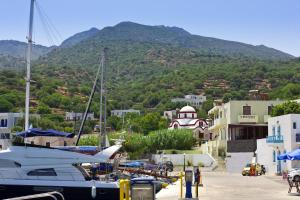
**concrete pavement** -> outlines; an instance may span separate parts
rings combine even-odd
[[[230,174],[226,172],[203,172],[203,181],[204,187],[199,187],[199,199],[202,200],[251,200],[255,199],[264,200],[299,200],[300,195],[295,193],[295,188],[293,188],[292,193],[288,195],[288,186],[287,182],[279,177],[270,176],[244,177],[239,174]],[[174,200],[179,198],[180,190],[180,184],[178,180],[174,185],[170,185],[157,194],[157,200]]]

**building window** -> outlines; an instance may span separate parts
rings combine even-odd
[[[192,114],[192,118],[194,118],[194,114]]]
[[[184,117],[185,118],[187,118],[187,114],[185,112]]]
[[[251,106],[243,106],[243,115],[251,115]]]
[[[297,127],[296,122],[293,122],[293,129],[296,129]]]
[[[34,141],[31,141],[31,145],[34,145]]]
[[[65,140],[64,142],[64,146],[67,146],[67,142]]]
[[[273,152],[273,162],[276,162],[276,153],[274,149]]]
[[[272,135],[275,136],[275,126],[273,126],[272,129]]]
[[[297,133],[296,136],[296,142],[300,142],[300,133]]]
[[[268,106],[268,115],[271,115],[273,107],[274,106]]]
[[[57,175],[54,169],[52,168],[48,168],[46,169],[39,169],[33,170],[27,173],[28,176],[57,176]]]
[[[50,147],[50,142],[46,142],[46,147]]]

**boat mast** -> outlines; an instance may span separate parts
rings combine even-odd
[[[99,149],[101,149],[101,147],[105,147],[106,145],[106,105],[106,89],[105,84],[106,68],[105,66],[106,62],[106,58],[107,48],[105,48],[103,49],[102,60],[101,77],[100,84],[101,84],[100,89],[100,108],[99,127]],[[102,124],[102,119],[103,121],[103,127]],[[104,104],[103,106],[103,102],[104,100]],[[103,108],[104,106],[104,110]],[[104,117],[104,121],[103,119]]]
[[[27,51],[27,60],[26,62],[27,64],[26,88],[26,92],[25,107],[25,131],[27,131],[29,127],[29,112],[30,94],[30,88],[31,74],[30,70],[31,66],[31,60],[32,42],[32,38],[33,24],[34,6],[35,0],[31,0],[30,9],[29,26],[29,30],[27,38],[28,42]]]
[[[86,120],[90,107],[95,91],[98,81],[100,73],[102,66],[103,61],[103,57],[102,56],[97,72],[96,77],[94,81],[93,85],[89,98],[83,117],[79,130],[76,142],[76,146],[78,146],[79,142]],[[76,117],[76,112],[75,114],[75,119]],[[75,124],[74,126],[74,131],[75,129]]]

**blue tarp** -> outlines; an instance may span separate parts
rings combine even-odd
[[[57,137],[62,137],[73,138],[75,134],[71,133],[62,132],[50,129],[46,130],[42,130],[38,128],[32,128],[27,131],[20,132],[15,135],[21,137],[27,138],[26,137],[44,136]]]
[[[96,152],[98,151],[98,147],[94,146],[64,146],[62,147],[57,147],[58,149],[70,151],[88,152]]]
[[[297,149],[291,152],[279,155],[277,157],[278,160],[300,160],[300,149]]]
[[[287,160],[288,158],[287,153],[285,153],[277,156],[277,160]]]
[[[300,149],[297,149],[287,154],[288,160],[300,160]]]

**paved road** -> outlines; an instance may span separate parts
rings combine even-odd
[[[205,172],[203,178],[204,187],[199,189],[200,194],[199,195],[199,200],[252,200],[256,199],[261,200],[300,200],[300,195],[296,194],[294,187],[291,194],[287,194],[288,188],[287,182],[280,179],[280,177],[263,176],[255,177],[244,177],[238,174],[229,174],[225,172]],[[178,199],[179,191],[179,185],[178,181],[176,185],[171,185],[170,188],[164,190],[159,194],[157,196],[157,200],[171,200]]]

